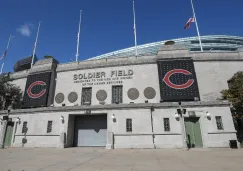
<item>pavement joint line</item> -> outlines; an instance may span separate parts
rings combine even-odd
[[[49,167],[51,167],[57,165],[57,164],[65,162],[66,161],[61,160],[63,161],[59,161],[53,164],[46,166],[42,168],[37,169],[40,171]],[[84,155],[78,155],[81,156],[89,155],[95,153],[96,153],[94,150],[93,152],[82,154]]]
[[[113,150],[109,150],[109,151],[103,153],[88,160],[74,167],[67,170],[67,171],[71,171],[71,170],[83,165],[84,164],[89,162],[93,160],[106,154],[112,151]]]

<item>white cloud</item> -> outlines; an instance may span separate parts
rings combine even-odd
[[[21,25],[18,29],[17,27],[17,32],[18,32],[22,35],[28,37],[30,36],[32,32],[31,31],[30,29],[31,25],[27,24],[23,24],[25,25]]]

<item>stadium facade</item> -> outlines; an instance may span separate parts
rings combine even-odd
[[[10,73],[11,81],[23,90],[23,108],[0,112],[1,123],[0,128],[0,144],[5,147],[62,147],[102,146],[108,148],[174,148],[201,147],[205,148],[214,147],[229,147],[230,140],[236,140],[236,134],[228,101],[221,100],[221,91],[228,88],[228,81],[237,71],[242,71],[243,65],[243,38],[232,36],[203,36],[204,52],[199,52],[196,38],[175,39],[175,45],[164,45],[165,41],[139,46],[139,56],[135,58],[133,48],[123,50],[99,56],[85,61],[60,64],[52,58],[37,61],[31,69],[18,72]]]

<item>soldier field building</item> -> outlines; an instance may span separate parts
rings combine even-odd
[[[57,60],[49,57],[35,62],[34,66],[30,69],[16,69],[16,72],[8,73],[11,79],[11,83],[20,87],[23,93],[23,100],[21,109],[11,109],[4,111],[0,111],[0,147],[55,147],[66,148],[70,147],[99,146],[109,149],[115,148],[192,148],[229,147],[230,140],[236,140],[236,131],[233,123],[229,101],[222,100],[220,92],[224,89],[228,89],[228,80],[236,73],[243,70],[243,38],[234,36],[202,36],[204,52],[200,52],[197,38],[187,38],[153,43],[139,46],[138,49],[139,55],[134,57],[134,48],[125,49],[86,60],[78,62],[59,64]]]

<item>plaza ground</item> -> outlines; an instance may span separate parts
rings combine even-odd
[[[232,171],[243,171],[243,149],[211,149],[193,149],[188,151],[181,149],[129,149],[107,150],[100,148],[70,148],[66,149],[50,148],[10,148],[8,149],[0,149],[0,170],[3,171],[78,171],[134,171],[142,170],[140,171],[180,171]]]

